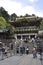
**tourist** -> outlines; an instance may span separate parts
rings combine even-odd
[[[20,47],[20,53],[22,56],[23,52],[23,47]]]
[[[7,53],[8,55],[8,48],[6,44],[5,46],[5,56],[8,57]]]
[[[37,47],[33,47],[33,58],[37,58]]]
[[[11,42],[9,46],[10,48],[10,56],[14,55],[13,54],[13,43]]]
[[[25,54],[25,47],[23,45],[23,54]]]
[[[1,56],[2,60],[4,59],[5,49],[6,48],[2,46],[1,52]]]
[[[40,55],[40,60],[42,60],[42,47],[40,45],[38,51]]]
[[[27,46],[26,50],[26,54],[29,54],[29,48]]]

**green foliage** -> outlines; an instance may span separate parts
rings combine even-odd
[[[10,34],[13,35],[14,33],[14,28],[10,23],[6,23],[8,22],[2,17],[0,17],[0,29],[8,29]]]
[[[14,34],[15,27],[13,26],[9,23],[8,23],[6,27],[8,30],[9,28],[10,34]]]
[[[7,22],[9,18],[9,15],[7,11],[2,7],[0,7],[0,16],[4,17],[6,20]]]
[[[32,16],[37,16],[34,14],[32,14]]]
[[[31,15],[27,14],[25,14],[24,17],[31,17]]]
[[[43,19],[41,22],[40,29],[43,30]]]
[[[11,16],[11,21],[14,21],[18,16],[14,13],[12,14],[11,14],[10,18]]]
[[[2,17],[0,17],[0,29],[2,29],[6,28],[7,24],[5,19]]]

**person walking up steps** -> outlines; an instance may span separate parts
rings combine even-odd
[[[29,48],[27,47],[26,52],[27,56],[29,53]]]
[[[33,58],[37,58],[37,51],[38,51],[37,47],[34,47],[33,50]]]
[[[40,55],[40,60],[42,60],[42,47],[40,46],[38,50],[38,51]]]

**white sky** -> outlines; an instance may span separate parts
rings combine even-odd
[[[29,0],[30,2],[34,2],[32,3],[39,1],[37,0]]]
[[[0,8],[1,6],[5,8],[5,10],[7,10],[9,14],[15,13],[19,16],[20,15],[25,15],[26,13],[31,14],[37,14],[35,15],[39,16],[43,17],[43,12],[39,10],[35,9],[35,7],[31,5],[22,6],[24,5],[22,3],[15,0],[0,0]],[[28,0],[33,3],[34,2],[39,1],[37,0]]]

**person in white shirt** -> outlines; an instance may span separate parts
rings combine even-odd
[[[29,52],[29,48],[27,46],[26,53],[27,55]]]

